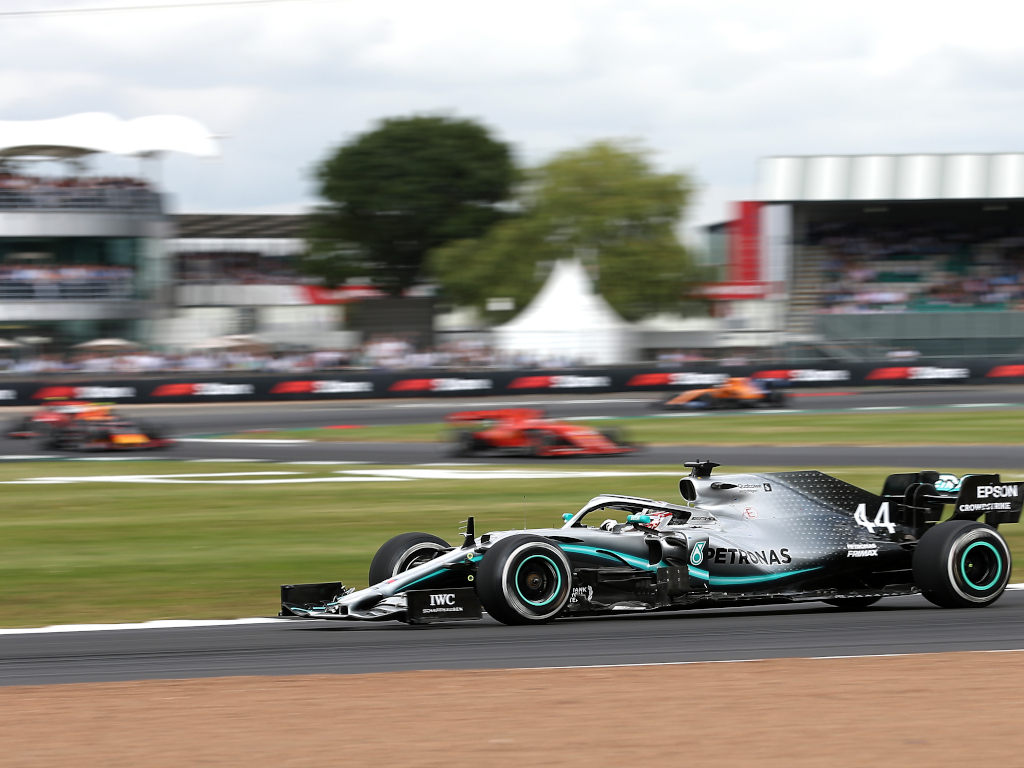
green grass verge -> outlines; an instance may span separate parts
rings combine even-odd
[[[349,428],[308,428],[289,430],[257,430],[228,435],[217,436],[232,439],[265,440],[292,439],[313,440],[323,442],[436,442],[444,439],[451,430],[450,425],[434,423],[428,424],[353,427]]]
[[[454,541],[461,520],[475,514],[479,532],[523,527],[557,525],[563,512],[574,511],[597,492],[616,492],[671,500],[677,496],[675,477],[567,478],[552,479],[438,480],[395,482],[236,485],[84,483],[4,484],[0,523],[0,626],[29,626],[59,623],[136,621],[167,618],[222,618],[276,614],[279,584],[339,580],[356,587],[365,585],[369,561],[380,544],[394,534],[412,530],[428,531]],[[332,467],[267,464],[188,464],[168,461],[129,463],[62,462],[0,465],[0,479],[157,474],[294,471],[305,478],[338,476]],[[867,468],[831,470],[849,482],[877,490],[888,470]],[[1023,526],[1006,526],[1003,530],[1015,552],[1024,552]],[[676,471],[675,467],[623,467],[628,471],[649,470]]]
[[[988,410],[967,410],[962,411],[860,412],[805,413],[773,412],[716,413],[679,416],[597,420],[582,423],[598,429],[619,428],[630,439],[644,444],[761,445],[855,445],[1020,444],[1024,438],[1024,409]],[[378,426],[349,429],[307,429],[266,432],[247,432],[231,437],[257,439],[303,439],[337,442],[361,441],[378,442],[426,442],[443,440],[451,428],[443,423],[403,426]]]

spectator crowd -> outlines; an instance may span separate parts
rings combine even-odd
[[[819,311],[830,313],[898,312],[952,309],[1024,309],[1024,228],[972,228],[936,222],[903,227],[847,223],[822,224],[812,227],[806,244],[819,249],[823,256],[821,264],[823,282],[819,299]]]
[[[33,353],[26,348],[0,357],[0,372],[13,374],[86,373],[152,373],[198,371],[293,372],[347,369],[378,370],[411,370],[440,369],[461,370],[491,368],[537,368],[552,369],[576,367],[581,361],[526,354],[503,355],[496,353],[485,341],[474,339],[443,342],[434,348],[419,351],[407,340],[397,336],[374,336],[359,348],[348,350],[275,350],[264,344],[235,348],[200,348],[174,353],[137,349],[99,352],[75,349],[65,354]]]
[[[270,256],[256,251],[246,252],[216,251],[212,252],[192,251],[182,251],[174,255],[175,275],[178,282],[245,284],[298,284],[319,285],[322,280],[301,273],[298,268],[298,259],[291,256]]]
[[[103,265],[36,265],[27,264],[0,264],[0,300],[53,300],[124,299],[131,298],[134,293],[134,270],[127,267]]]
[[[153,210],[159,208],[159,196],[144,180],[128,177],[48,176],[35,176],[18,173],[0,172],[0,210],[25,209],[100,209]]]

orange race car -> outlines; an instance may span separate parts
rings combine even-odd
[[[782,407],[786,405],[787,397],[774,380],[760,380],[741,377],[733,377],[713,387],[704,389],[693,389],[673,394],[659,404],[664,409],[706,409],[747,408],[760,406],[775,407]]]
[[[447,415],[446,420],[459,426],[449,436],[456,456],[468,456],[480,453],[492,453],[540,457],[616,455],[636,451],[636,447],[629,444],[614,430],[597,431],[585,426],[544,418],[544,411],[527,408],[502,409],[457,412]]]

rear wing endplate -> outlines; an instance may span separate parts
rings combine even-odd
[[[966,520],[978,520],[981,515],[985,515],[985,522],[994,527],[1003,523],[1018,523],[1024,503],[1024,482],[1002,482],[998,474],[990,475],[972,475],[964,478],[955,501],[953,519]]]
[[[996,528],[999,524],[1018,523],[1024,503],[1024,482],[1003,482],[998,474],[973,474],[960,477],[930,471],[893,475],[887,478],[882,497],[895,501],[902,506],[905,524],[916,527],[940,521],[944,505],[954,505],[952,520],[979,520],[983,515],[986,523]]]

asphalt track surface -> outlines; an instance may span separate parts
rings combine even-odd
[[[985,610],[941,610],[916,597],[886,599],[867,611],[846,613],[819,603],[593,619],[564,620],[537,627],[506,627],[491,620],[420,627],[402,625],[289,621],[209,627],[16,634],[0,634],[0,685],[16,685],[245,675],[338,674],[431,669],[517,668],[745,660],[749,659],[1024,649],[1024,591],[1013,591]],[[186,440],[258,429],[437,422],[450,410],[539,405],[555,418],[650,415],[655,394],[401,401],[269,403],[222,406],[148,406],[124,410],[168,426],[170,433],[186,439],[161,457],[189,460],[236,459],[279,461],[361,461],[389,464],[450,462],[443,446],[427,444],[311,443],[266,445]],[[1024,468],[1024,446],[930,446],[910,448],[836,447],[727,447],[677,446],[604,459],[559,460],[558,464],[674,464],[699,456],[734,465],[812,466],[887,465],[895,467]],[[963,407],[1024,408],[1024,387],[947,387],[811,393],[792,400],[792,409],[824,411],[901,408],[934,409],[937,413]],[[5,453],[30,458],[52,455],[27,442],[7,441]],[[487,458],[487,462],[523,461]]]
[[[889,598],[862,612],[845,612],[819,604],[692,611],[683,613],[563,620],[540,626],[507,627],[490,620],[413,627],[395,623],[369,624],[296,620],[271,623],[183,629],[142,629],[0,636],[0,685],[22,685],[254,675],[341,674],[419,670],[521,668],[649,664],[788,658],[1024,649],[1024,591],[1012,591],[989,608],[950,610],[933,607],[921,597]]]
[[[205,441],[220,435],[238,434],[248,430],[275,430],[334,426],[395,425],[439,422],[447,412],[465,409],[512,407],[540,407],[552,418],[635,417],[655,415],[660,393],[502,398],[451,398],[427,400],[391,400],[148,406],[124,407],[126,413],[162,424],[182,441],[166,452],[134,455],[140,457],[191,460],[233,459],[294,462],[327,461],[385,464],[466,463],[535,463],[539,460],[492,456],[453,460],[446,445],[421,443],[276,443],[251,441]],[[820,466],[884,466],[914,468],[1010,469],[1024,467],[1024,446],[946,446],[890,447],[840,446],[784,446],[780,447],[679,445],[646,447],[633,455],[557,459],[558,465],[622,465],[676,464],[696,458],[708,458],[732,466],[755,465],[787,467]],[[795,393],[786,412],[883,412],[889,409],[933,411],[938,414],[969,408],[1021,409],[1024,405],[1024,386],[965,387],[948,385],[932,387],[897,387],[855,390],[809,390]],[[43,450],[37,441],[4,440],[0,449],[0,461],[76,456]],[[698,416],[721,420],[724,428],[734,413],[718,412]],[[688,417],[679,417],[681,432]],[[764,418],[786,418],[768,413]]]

